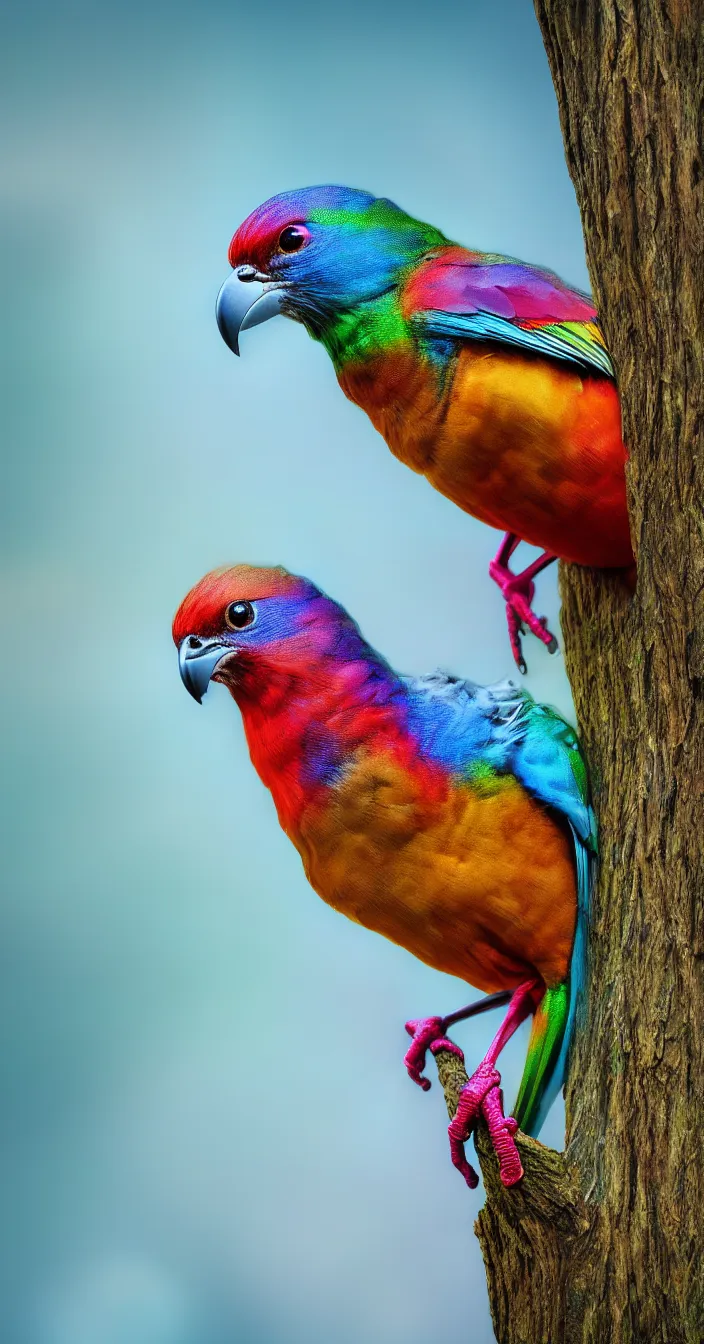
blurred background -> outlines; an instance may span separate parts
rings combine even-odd
[[[2,587],[5,635],[2,948],[3,1093],[0,1150],[4,1191],[0,1339],[15,1344],[427,1344],[441,1337],[490,1344],[484,1270],[472,1227],[483,1193],[468,1191],[449,1163],[442,1093],[414,1088],[402,1067],[406,1018],[455,1009],[469,992],[330,910],[311,891],[248,759],[236,706],[216,687],[199,710],[180,684],[169,621],[184,592],[210,567],[226,562],[280,563],[311,577],[343,603],[398,669],[419,673],[437,666],[487,682],[512,672],[502,604],[485,571],[498,540],[394,460],[363,414],[341,396],[327,355],[291,322],[277,321],[244,335],[240,362],[222,344],[212,314],[232,231],[267,196],[290,187],[336,181],[385,194],[463,243],[548,265],[573,283],[588,286],[578,214],[564,162],[554,96],[537,24],[529,0],[470,0],[466,3],[358,0],[354,5],[181,3],[28,0],[4,12],[2,47],[3,468]],[[528,639],[529,690],[571,714],[563,661]],[[456,1029],[471,1066],[485,1050],[497,1018]],[[538,606],[557,629],[556,574],[539,579]],[[508,1104],[518,1081],[525,1039],[503,1056]],[[564,1112],[556,1104],[543,1138],[561,1147]]]

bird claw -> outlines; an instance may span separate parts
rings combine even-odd
[[[404,1057],[404,1063],[411,1079],[425,1091],[430,1090],[431,1081],[423,1074],[428,1049],[434,1054],[441,1050],[445,1050],[456,1055],[464,1063],[464,1055],[460,1048],[445,1035],[446,1020],[439,1017],[407,1021],[405,1031],[413,1038],[410,1046]]]
[[[499,1174],[503,1185],[508,1188],[522,1179],[524,1172],[514,1139],[518,1126],[514,1117],[504,1117],[500,1087],[500,1074],[488,1060],[484,1060],[461,1091],[455,1115],[448,1128],[452,1162],[471,1189],[477,1188],[478,1176],[466,1158],[464,1146],[474,1130],[480,1114],[484,1116],[499,1164]]]
[[[549,654],[553,655],[559,650],[559,645],[555,636],[551,634],[547,627],[547,616],[541,615],[539,620],[549,638],[549,641],[546,646]],[[525,629],[522,627],[523,633],[526,633]]]
[[[490,573],[500,587],[502,597],[507,605],[507,614],[508,636],[511,641],[511,651],[517,667],[524,673],[528,671],[521,647],[521,635],[532,633],[547,649],[549,653],[555,653],[558,648],[558,641],[548,628],[547,616],[536,616],[531,606],[535,592],[535,585],[530,578],[526,584],[521,586],[521,574],[513,574],[500,577],[491,567]]]
[[[490,576],[500,587],[506,606],[506,614],[509,637],[514,660],[522,674],[526,674],[527,669],[521,646],[521,636],[530,632],[538,638],[547,648],[550,653],[556,653],[558,646],[557,639],[547,627],[547,618],[537,616],[531,608],[536,588],[533,580],[525,574],[514,575],[507,567],[493,560],[489,568]]]

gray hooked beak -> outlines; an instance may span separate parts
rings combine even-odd
[[[277,284],[250,265],[243,265],[236,268],[222,286],[216,299],[216,318],[219,330],[227,345],[235,354],[239,355],[239,332],[261,323],[279,314],[286,292]]]
[[[215,641],[206,643],[196,636],[191,635],[185,637],[180,644],[178,654],[180,675],[185,687],[198,703],[202,703],[202,697],[207,691],[209,683],[219,663],[226,657],[236,652],[231,646]]]

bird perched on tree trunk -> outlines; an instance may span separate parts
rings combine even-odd
[[[281,826],[299,851],[309,881],[323,899],[355,921],[392,939],[428,964],[511,1003],[504,1024],[464,1090],[450,1133],[453,1160],[471,1185],[477,1183],[462,1147],[483,1110],[499,1157],[502,1179],[510,1186],[523,1174],[513,1135],[517,1126],[535,1134],[562,1081],[582,973],[585,924],[596,843],[585,765],[574,731],[557,715],[510,682],[487,688],[438,673],[417,679],[401,676],[368,644],[347,612],[310,582],[283,569],[241,565],[207,574],[188,594],[174,618],[173,631],[184,685],[199,702],[212,679],[225,684],[240,707],[253,764],[272,794]],[[513,1118],[504,1118],[495,1060],[520,1021],[533,1013],[527,1060]],[[411,1077],[422,1086],[426,1049],[458,1048],[446,1038],[448,1026],[485,1006],[475,1004],[444,1019],[430,1018],[406,1024],[413,1039],[405,1061]]]
[[[328,350],[344,393],[367,412],[395,455],[470,514],[507,533],[489,571],[504,595],[512,650],[518,666],[525,671],[519,638],[522,624],[554,651],[556,640],[532,609],[535,575],[556,557],[587,566],[625,568],[632,566],[619,401],[610,360],[591,299],[544,270],[503,256],[472,251],[450,242],[438,229],[409,216],[391,201],[345,187],[324,186],[283,193],[267,201],[247,218],[232,238],[229,255],[234,272],[221,288],[217,303],[218,327],[232,351],[239,353],[239,332],[280,312],[301,322]],[[540,547],[544,553],[520,574],[511,572],[509,561],[521,539]]]

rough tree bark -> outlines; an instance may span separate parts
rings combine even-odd
[[[601,870],[594,901],[586,1023],[576,1043],[567,1091],[568,1143],[564,1159],[524,1140],[527,1173],[520,1196],[502,1191],[480,1135],[488,1202],[478,1221],[499,1344],[604,1344],[612,1342],[703,1344],[704,1331],[704,0],[535,0],[558,99],[567,159],[582,215],[591,280],[622,392],[631,530],[638,561],[637,590],[632,598],[616,579],[571,567],[561,569],[563,647],[582,736],[590,759],[600,828]],[[438,1061],[450,1109],[456,1083],[446,1055]]]

